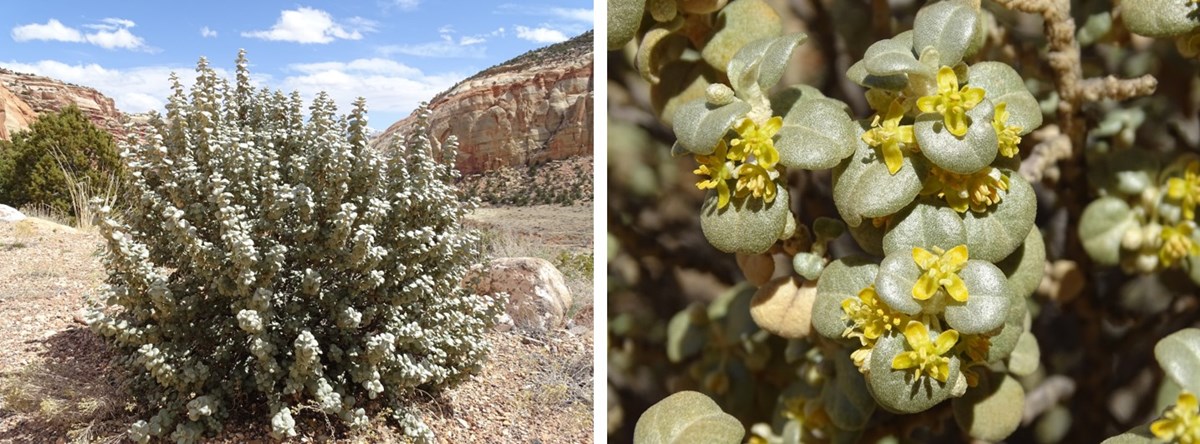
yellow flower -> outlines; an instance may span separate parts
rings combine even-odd
[[[959,88],[957,76],[949,66],[942,66],[937,75],[938,92],[934,95],[921,97],[917,102],[917,106],[920,111],[928,113],[936,112],[944,115],[944,123],[949,132],[957,137],[963,137],[967,132],[966,112],[980,103],[984,97],[985,93],[981,88],[972,88],[965,85]]]
[[[892,361],[892,368],[898,370],[915,369],[916,377],[927,375],[943,383],[947,381],[949,374],[949,358],[942,355],[948,352],[958,341],[959,333],[953,329],[943,332],[931,341],[930,333],[924,323],[916,321],[909,321],[904,330],[904,335],[911,351],[900,352]]]
[[[1002,198],[1000,191],[1005,191],[1009,189],[1009,178],[1001,173],[999,169],[988,167],[972,174],[964,175],[958,174],[933,166],[920,194],[925,195],[934,195],[944,199],[951,208],[960,213],[964,213],[969,209],[978,213],[985,212],[991,206],[1000,202]]]
[[[1196,396],[1186,391],[1182,391],[1179,395],[1176,403],[1171,409],[1164,412],[1162,418],[1153,422],[1150,427],[1151,432],[1158,438],[1169,443],[1194,444],[1200,443],[1200,412]]]
[[[913,259],[922,271],[921,275],[917,280],[912,291],[914,298],[918,300],[927,300],[943,288],[955,301],[964,302],[968,300],[968,292],[964,282],[957,274],[964,267],[968,260],[968,251],[966,245],[960,245],[947,251],[934,247],[933,253],[918,247],[913,248]]]
[[[1194,220],[1195,212],[1195,208],[1200,200],[1200,162],[1193,161],[1188,164],[1183,178],[1172,178],[1168,180],[1168,185],[1167,194],[1170,198],[1181,201],[1181,205],[1183,212],[1183,217],[1188,220]]]
[[[748,156],[753,155],[755,163],[765,169],[772,169],[779,162],[779,155],[773,144],[773,137],[782,127],[782,117],[774,116],[763,125],[759,126],[752,120],[748,118],[743,118],[735,129],[740,137],[732,139],[730,144],[731,148],[728,155],[729,160],[749,162]]]
[[[723,208],[728,204],[730,197],[730,192],[727,180],[732,178],[732,174],[726,164],[727,148],[725,141],[721,140],[712,155],[697,155],[696,159],[701,165],[693,172],[698,175],[708,175],[709,179],[700,181],[695,185],[700,189],[716,189],[718,194],[718,208]]]
[[[871,129],[862,135],[862,140],[872,147],[880,148],[885,162],[891,174],[895,174],[902,166],[903,156],[901,144],[908,145],[916,144],[912,125],[898,125],[905,114],[904,106],[898,100],[892,102],[881,124],[879,115],[875,116]]]
[[[843,300],[841,306],[847,317],[854,325],[846,328],[842,337],[853,338],[858,338],[864,346],[872,345],[876,339],[883,335],[899,329],[900,325],[907,319],[904,315],[896,312],[879,300],[873,284],[862,289],[858,295],[858,299],[850,298]]]
[[[1006,109],[1006,102],[1000,102],[995,109],[994,119],[992,123],[998,138],[999,152],[1002,156],[1013,158],[1019,153],[1019,145],[1021,138],[1019,134],[1021,130],[1020,126],[1011,125],[1007,125],[1009,115]]]
[[[740,165],[737,169],[738,175],[736,187],[736,196],[741,197],[751,195],[757,198],[762,198],[768,203],[773,201],[776,195],[776,187],[769,173],[761,166],[754,164],[747,163]]]
[[[1191,239],[1195,227],[1189,221],[1184,221],[1173,227],[1169,226],[1162,228],[1161,235],[1162,244],[1158,254],[1160,262],[1164,269],[1172,266],[1180,260],[1186,257],[1200,254],[1200,245],[1198,245]]]
[[[966,335],[961,337],[961,340],[958,345],[960,349],[960,360],[967,362],[961,366],[961,371],[967,379],[968,386],[973,387],[977,386],[980,376],[981,371],[977,371],[975,367],[986,368],[987,364],[986,360],[988,351],[990,348],[990,337],[983,335]]]

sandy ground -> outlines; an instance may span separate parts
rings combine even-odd
[[[137,406],[121,388],[123,370],[108,365],[111,355],[103,342],[83,325],[77,314],[85,301],[102,283],[104,274],[99,252],[100,237],[50,223],[0,223],[0,442],[118,442],[126,425],[140,418],[128,412]],[[592,442],[593,335],[590,308],[577,315],[572,329],[537,335],[518,332],[492,332],[493,353],[481,374],[437,397],[415,400],[440,442],[519,443]],[[585,252],[592,250],[591,205],[571,207],[483,208],[472,217],[477,223],[501,227],[513,234],[518,242],[542,243]],[[316,418],[299,418],[298,423],[314,425],[295,442],[397,442],[396,430],[378,424],[367,431],[347,435],[344,430],[334,431],[332,439]],[[264,426],[234,423],[210,442],[266,442]]]

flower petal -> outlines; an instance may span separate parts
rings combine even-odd
[[[966,134],[968,127],[965,113],[960,108],[949,110],[944,114],[944,122],[949,132],[957,137],[962,137]]]
[[[966,302],[968,298],[968,291],[963,280],[956,274],[952,273],[945,277],[950,280],[950,284],[946,286],[946,290],[953,299],[959,302]]]
[[[902,352],[894,357],[892,364],[893,369],[901,370],[915,367],[917,365],[916,361],[913,357],[914,352]]]
[[[781,116],[772,116],[763,126],[759,127],[761,134],[764,138],[771,138],[782,128],[783,122]]]
[[[730,198],[730,192],[728,184],[723,179],[717,184],[718,200],[718,209],[723,208],[729,204]]]
[[[917,107],[921,112],[930,113],[937,112],[937,106],[941,100],[940,96],[932,95],[934,96],[926,96],[922,97],[917,100]]]
[[[948,351],[958,342],[959,334],[956,330],[950,329],[940,334],[934,341],[934,351],[939,355],[943,355]]]
[[[914,247],[912,251],[914,261],[923,271],[932,267],[937,263],[938,256],[920,247]]]
[[[964,266],[968,259],[968,250],[966,244],[961,244],[953,248],[943,254],[943,258],[946,262],[955,266],[956,270],[959,270]]]
[[[938,92],[944,94],[958,90],[958,79],[952,68],[948,66],[942,66],[939,70],[937,76]]]
[[[882,151],[885,163],[890,174],[896,174],[903,165],[903,154],[896,140],[889,139],[885,141],[882,147]]]
[[[982,101],[985,95],[985,91],[980,88],[968,87],[964,86],[961,91],[963,100],[962,105],[965,109],[972,109]]]
[[[914,321],[909,321],[904,330],[904,335],[910,347],[915,350],[927,347],[930,345],[930,339],[927,327],[921,322],[913,320]]]

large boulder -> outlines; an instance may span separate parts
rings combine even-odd
[[[0,204],[0,221],[7,222],[17,222],[26,219],[25,215],[16,209],[6,205]]]
[[[482,294],[494,294],[507,293],[506,314],[511,320],[513,326],[524,330],[543,331],[559,328],[565,324],[567,312],[572,304],[572,298],[561,273],[550,262],[543,259],[530,257],[519,257],[515,258],[497,258],[486,264],[474,267],[466,280],[474,286],[476,292]]]

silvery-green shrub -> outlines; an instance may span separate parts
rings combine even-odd
[[[428,441],[431,433],[404,404],[416,390],[435,391],[458,383],[482,364],[489,346],[483,337],[501,308],[490,296],[471,294],[459,284],[468,266],[480,256],[479,237],[460,223],[473,204],[453,187],[455,142],[434,147],[421,127],[385,156],[369,150],[364,101],[359,99],[348,117],[336,116],[333,102],[321,92],[304,115],[300,97],[251,86],[244,53],[238,55],[235,84],[231,85],[200,59],[195,85],[187,93],[175,77],[165,117],[153,120],[154,131],[143,142],[125,145],[124,160],[131,174],[129,212],[117,216],[103,208],[101,230],[106,243],[107,284],[100,306],[88,314],[89,327],[109,340],[135,375],[141,400],[153,416],[130,427],[131,438],[141,443],[156,437],[191,443],[237,416],[257,415],[276,439],[295,435],[299,408],[314,409],[356,428],[386,408],[411,437]]]

